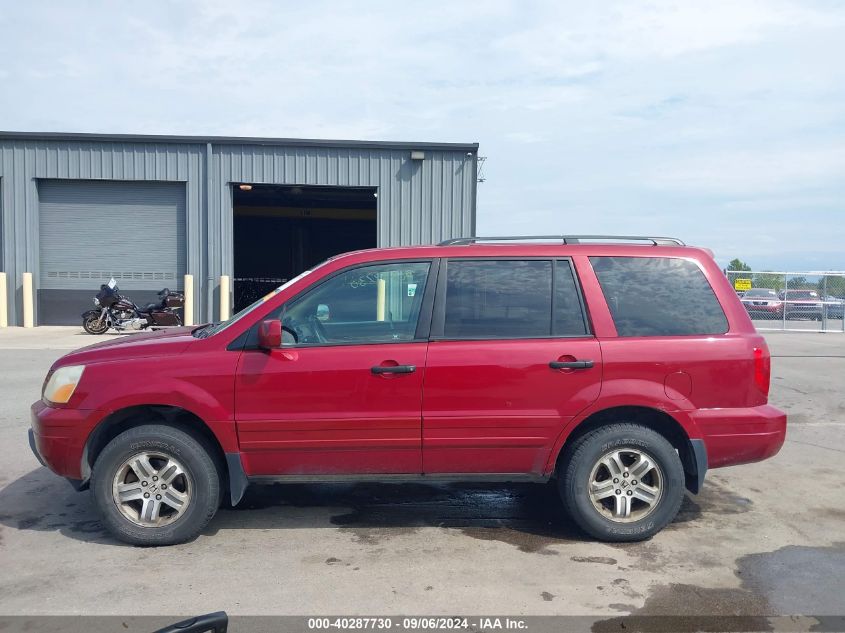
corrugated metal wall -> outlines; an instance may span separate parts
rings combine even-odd
[[[277,141],[243,139],[187,139],[144,137],[100,137],[88,141],[81,135],[69,135],[65,138],[0,132],[0,260],[8,278],[10,324],[20,324],[21,274],[27,271],[39,280],[38,179],[164,181],[185,183],[186,207],[187,271],[195,276],[197,318],[215,319],[219,275],[233,273],[232,238],[232,183],[368,186],[378,187],[378,242],[380,246],[424,244],[475,232],[477,145],[443,145],[379,143]],[[425,160],[411,160],[410,150],[417,147],[425,151]]]

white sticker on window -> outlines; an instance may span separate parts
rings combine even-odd
[[[407,287],[407,296],[410,297],[414,297],[416,292],[417,287],[417,283],[409,283]]]

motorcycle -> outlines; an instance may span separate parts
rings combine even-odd
[[[116,282],[113,277],[108,284],[103,284],[93,301],[96,308],[82,313],[82,327],[88,334],[100,335],[112,328],[118,331],[137,331],[147,329],[153,330],[171,327],[178,327],[182,325],[182,319],[175,309],[184,308],[184,296],[165,288],[158,293],[159,301],[149,304],[143,308],[138,306],[127,297],[120,295]]]

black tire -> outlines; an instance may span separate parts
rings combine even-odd
[[[83,316],[82,325],[86,333],[93,335],[101,335],[108,331],[109,327],[106,320],[99,321],[99,315],[89,315],[84,317]]]
[[[559,491],[566,511],[582,530],[596,539],[611,542],[628,542],[645,540],[654,535],[674,519],[683,500],[685,485],[683,466],[675,449],[662,435],[648,428],[632,423],[615,423],[594,430],[577,439],[565,449],[558,468]],[[601,458],[611,452],[628,448],[643,453],[657,464],[661,477],[661,494],[651,510],[642,518],[628,522],[619,522],[600,512],[594,505],[589,493],[591,476]],[[610,498],[609,503],[614,504],[615,498]]]
[[[105,526],[116,538],[134,545],[170,545],[184,542],[195,538],[215,515],[221,500],[221,478],[212,456],[213,451],[206,441],[171,426],[156,424],[151,424],[130,429],[113,439],[98,456],[92,472],[91,489],[94,500]],[[145,450],[178,459],[191,483],[190,501],[184,509],[184,513],[169,524],[159,527],[148,527],[137,524],[124,515],[114,498],[112,488],[119,469],[134,455]]]

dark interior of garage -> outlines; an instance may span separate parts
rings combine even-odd
[[[371,187],[300,186],[239,183],[233,185],[234,309],[240,310],[282,283],[333,255],[353,250],[376,247],[377,243],[377,206],[376,189]]]

